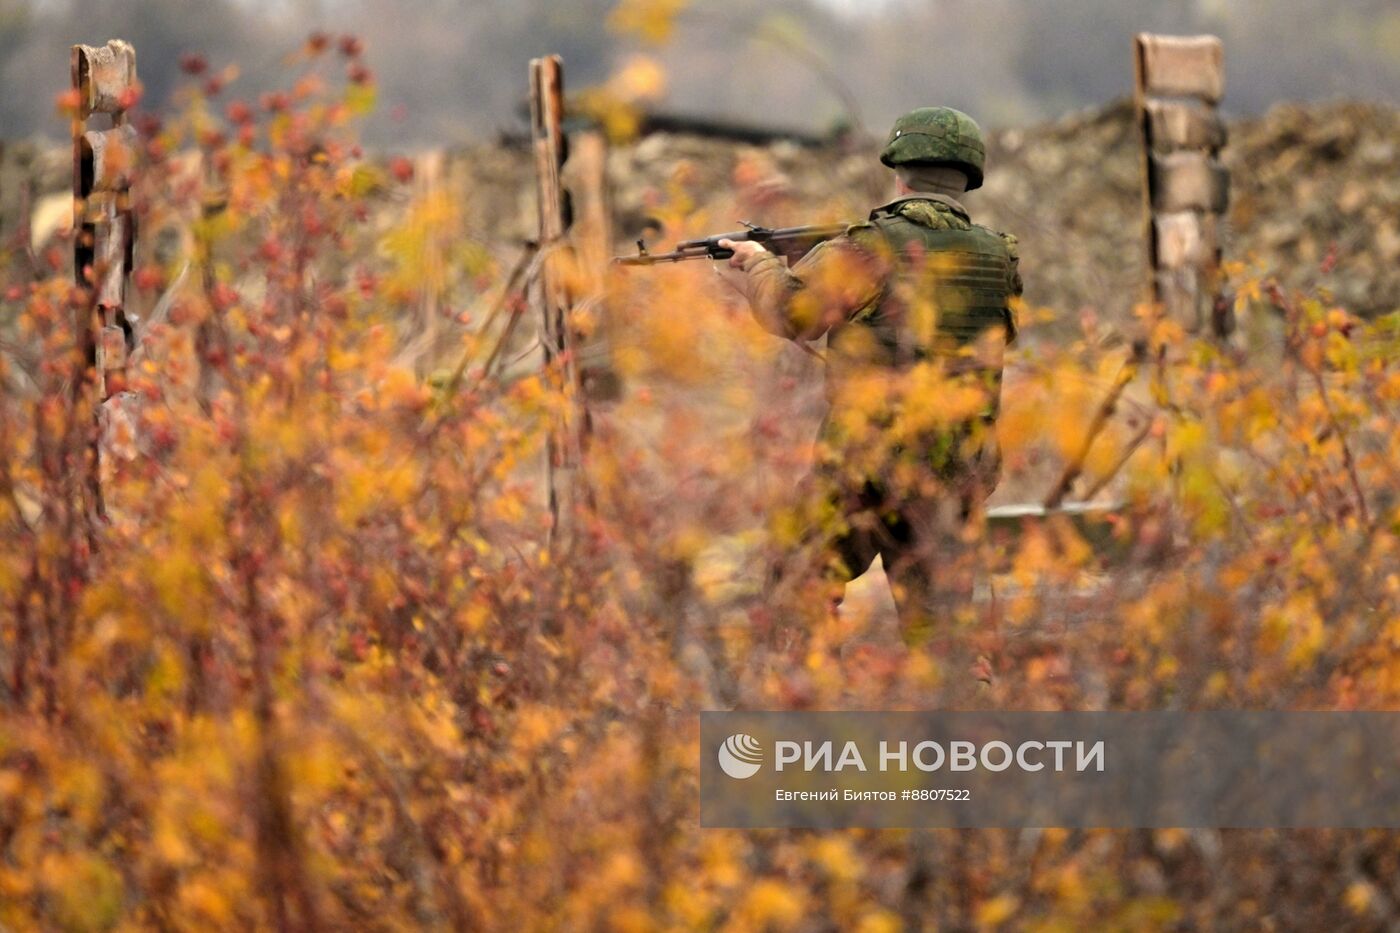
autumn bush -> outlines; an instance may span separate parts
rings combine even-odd
[[[1061,518],[970,531],[981,594],[965,632],[984,659],[983,681],[902,637],[886,616],[816,603],[785,619],[763,600],[763,556],[782,550],[794,483],[809,463],[812,360],[761,333],[700,266],[610,279],[606,298],[625,395],[598,410],[569,535],[553,535],[543,487],[544,436],[578,402],[559,371],[538,368],[512,250],[467,235],[451,197],[414,185],[412,162],[367,159],[355,142],[355,117],[372,103],[373,81],[355,41],[315,37],[298,56],[290,88],[255,101],[234,100],[235,77],[195,59],[181,109],[142,120],[143,166],[135,193],[142,239],[131,304],[139,338],[122,393],[99,408],[80,340],[92,297],[63,273],[63,242],[46,256],[7,255],[0,380],[0,924],[12,929],[770,929],[1378,927],[1396,921],[1400,851],[1391,832],[1090,831],[717,831],[698,828],[697,713],[701,708],[1394,709],[1400,696],[1399,328],[1395,319],[1358,321],[1323,296],[1283,293],[1260,267],[1230,269],[1238,307],[1274,336],[1246,346],[1195,338],[1149,312],[1113,328],[1085,316],[1072,343],[1036,338],[1051,309],[1020,308],[1026,334],[1011,359],[1001,429],[1007,487],[1038,501],[1055,485],[1122,504],[1100,528]],[[657,210],[673,230],[708,222],[679,167]],[[95,444],[101,451],[100,499],[88,482]]]

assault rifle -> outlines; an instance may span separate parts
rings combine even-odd
[[[820,243],[845,233],[850,224],[835,224],[772,229],[741,221],[746,229],[678,243],[673,252],[654,254],[647,251],[642,239],[637,240],[637,255],[616,257],[613,262],[623,265],[646,265],[702,259],[724,260],[732,257],[733,251],[718,244],[722,240],[758,242],[771,252],[795,262]]]

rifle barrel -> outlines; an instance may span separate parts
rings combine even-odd
[[[773,229],[758,227],[679,242],[673,252],[656,254],[645,253],[615,258],[614,263],[624,265],[649,265],[705,258],[718,260],[731,258],[733,250],[718,245],[721,240],[758,242],[791,260],[802,256],[817,244],[845,233],[850,225],[842,223]],[[783,249],[784,244],[795,248]]]

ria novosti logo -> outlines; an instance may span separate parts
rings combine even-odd
[[[754,775],[761,766],[763,757],[761,744],[749,734],[733,734],[721,745],[718,754],[719,765],[727,776],[737,779],[745,779]]]

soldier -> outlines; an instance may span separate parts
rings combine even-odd
[[[819,438],[817,464],[801,508],[800,526],[807,529],[797,553],[815,553],[837,603],[847,584],[881,554],[907,641],[920,642],[937,624],[945,635],[957,634],[939,623],[971,618],[972,573],[964,543],[968,525],[995,484],[999,463],[993,424],[998,409],[1004,348],[1017,334],[1010,299],[1021,294],[1016,239],[973,223],[959,197],[983,184],[985,150],[978,124],[960,111],[940,107],[917,109],[897,119],[879,158],[895,172],[895,198],[838,238],[823,243],[791,267],[755,242],[722,241],[734,254],[725,275],[745,295],[758,322],[770,332],[803,343],[826,335],[827,393],[831,407]],[[779,588],[794,575],[779,569],[774,582]]]

